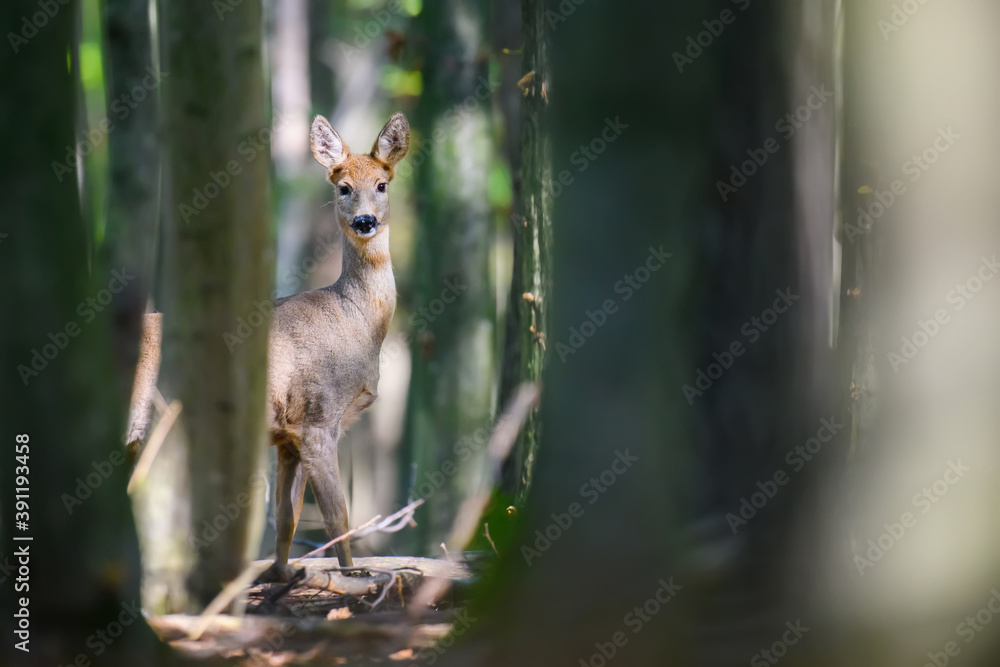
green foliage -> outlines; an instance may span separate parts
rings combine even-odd
[[[420,96],[423,88],[421,72],[408,70],[393,64],[382,65],[380,80],[380,86],[392,97],[410,96]]]
[[[488,177],[488,194],[490,203],[494,208],[507,209],[511,206],[512,200],[512,184],[510,170],[506,162],[500,160],[496,160],[491,167]]]

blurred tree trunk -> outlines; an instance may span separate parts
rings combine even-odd
[[[163,110],[168,161],[168,190],[165,224],[165,303],[161,385],[167,398],[180,400],[184,411],[163,447],[185,452],[190,478],[190,521],[176,530],[195,541],[186,583],[193,607],[199,607],[217,594],[223,584],[237,575],[255,552],[263,519],[262,462],[266,440],[265,403],[270,292],[273,267],[271,243],[267,103],[262,67],[261,4],[192,3],[168,0],[160,6],[165,81]]]
[[[113,268],[127,267],[135,277],[114,302],[115,345],[120,399],[127,402],[131,392],[143,317],[155,270],[155,250],[158,231],[160,151],[157,134],[158,113],[157,68],[154,61],[149,6],[147,0],[104,0],[105,84],[109,122],[115,130],[108,135],[109,149],[108,217],[106,240]]]
[[[334,104],[334,77],[332,69],[325,59],[325,50],[330,39],[331,27],[331,4],[326,0],[308,0],[309,75],[311,98],[314,111],[327,115]]]
[[[494,397],[494,328],[495,312],[491,262],[494,238],[494,220],[488,197],[488,176],[493,159],[489,100],[494,87],[488,79],[486,33],[487,7],[470,0],[426,4],[416,22],[417,41],[423,57],[422,73],[424,89],[416,114],[410,152],[400,169],[415,169],[418,222],[415,262],[415,315],[413,319],[413,359],[402,473],[403,494],[409,491],[411,462],[417,464],[416,495],[427,499],[426,514],[414,536],[421,548],[435,551],[450,529],[458,503],[466,493],[465,485],[481,462],[482,446],[464,448],[459,456],[455,450],[460,440],[490,426]]]
[[[506,340],[502,369],[499,408],[504,406],[518,385],[526,381],[540,383],[545,357],[551,263],[551,197],[553,190],[551,174],[551,150],[545,118],[549,72],[544,4],[541,0],[524,0],[522,7],[524,41],[522,65],[523,102],[521,106],[519,182],[514,213],[511,218],[513,239],[513,268],[505,336]],[[541,432],[541,423],[537,409],[528,418],[515,449],[504,467],[504,491],[522,504],[530,488],[531,476]]]
[[[156,64],[148,3],[143,0],[104,0],[105,76],[108,120],[114,130],[108,134],[109,150],[108,217],[105,253],[113,268],[127,269],[134,277],[113,303],[115,355],[119,401],[128,406],[134,380],[144,313],[155,273],[159,215],[160,148],[158,138],[158,91],[162,74]],[[185,460],[175,448],[162,451],[145,482],[131,497],[143,554],[143,606],[157,614],[172,608],[171,599],[184,599],[184,583],[180,563],[188,543],[184,533],[171,530],[180,517],[186,517],[186,498],[175,490],[188,488]],[[155,414],[149,400],[142,408]]]
[[[733,532],[725,516],[784,464],[783,455],[815,432],[821,415],[805,385],[804,367],[824,363],[803,340],[818,328],[816,310],[800,289],[801,262],[791,148],[774,124],[805,101],[793,99],[786,13],[773,5],[705,2],[647,4],[640,19],[612,4],[553,5],[533,24],[551,34],[551,117],[553,193],[551,326],[544,332],[548,354],[542,410],[544,437],[520,536],[504,561],[496,589],[505,593],[481,628],[501,624],[487,653],[482,645],[452,649],[441,662],[450,665],[610,664],[647,665],[744,665],[796,618],[782,595],[791,576],[779,564],[789,544],[791,512],[807,486],[784,486],[757,517]],[[723,200],[717,185],[770,138],[783,142],[735,193]],[[683,390],[736,341],[744,348],[707,390],[689,400]],[[754,339],[743,331],[786,290],[800,298]],[[682,53],[710,19],[723,34],[679,68],[672,52]],[[785,661],[820,665],[821,643],[802,644]],[[717,19],[724,8],[733,13],[729,24]]]
[[[18,102],[0,108],[5,160],[0,168],[0,200],[4,209],[0,231],[0,274],[8,288],[3,291],[4,326],[0,327],[3,409],[0,413],[3,460],[0,464],[0,565],[0,635],[0,665],[72,664],[80,654],[95,659],[95,632],[117,621],[125,609],[129,624],[117,640],[102,644],[101,665],[129,667],[152,662],[155,641],[138,612],[139,554],[126,487],[128,476],[120,441],[125,405],[109,387],[114,386],[112,308],[92,307],[120,287],[122,280],[112,282],[114,269],[97,260],[89,273],[86,230],[82,224],[76,175],[55,169],[74,153],[76,86],[66,62],[72,50],[76,6],[63,7],[52,17],[42,13],[37,2],[13,0],[0,9],[0,28],[9,41],[0,52],[0,66],[7,96]],[[15,472],[22,464],[28,466],[28,529],[15,528],[15,485]],[[22,596],[29,599],[30,654],[15,649],[15,604]],[[16,439],[21,434],[29,436],[27,460],[15,461]],[[14,588],[20,564],[30,568],[27,590]],[[28,549],[27,558],[14,555],[19,549]],[[32,541],[14,541],[27,535]]]

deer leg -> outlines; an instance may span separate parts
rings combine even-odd
[[[300,518],[306,480],[306,473],[292,444],[279,445],[276,478],[276,553],[274,563],[265,576],[266,581],[287,581],[291,574],[287,565],[290,549],[297,524]]]
[[[348,516],[346,498],[341,480],[337,455],[337,445],[340,433],[313,428],[303,435],[301,450],[302,461],[324,520],[325,526],[332,539],[348,531]],[[341,567],[353,567],[349,539],[334,544]]]

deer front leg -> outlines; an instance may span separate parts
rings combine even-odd
[[[301,512],[306,480],[306,476],[298,455],[293,446],[287,444],[280,447],[278,453],[278,464],[276,478],[276,563],[283,565],[287,563],[290,549]]]
[[[303,436],[300,453],[303,463],[330,537],[335,538],[348,531],[348,516],[346,498],[341,480],[337,455],[337,445],[339,438],[339,429],[335,432],[314,428],[307,431]],[[334,544],[341,567],[353,567],[349,539]]]
[[[298,454],[291,444],[278,445],[276,480],[276,552],[274,564],[261,576],[261,581],[287,582],[294,571],[287,566],[290,548],[301,513],[306,480],[306,475]]]

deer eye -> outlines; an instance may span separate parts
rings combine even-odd
[[[350,194],[350,187],[345,185],[341,185],[339,188],[339,192],[341,196],[346,196]]]
[[[386,183],[379,183],[377,186],[377,191],[381,193],[387,192],[386,191]]]

